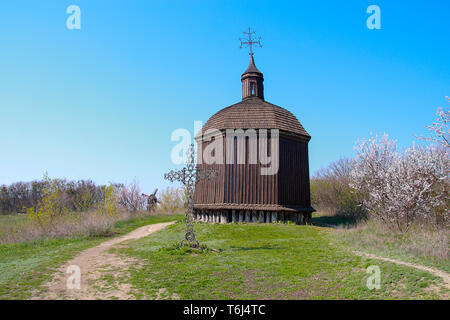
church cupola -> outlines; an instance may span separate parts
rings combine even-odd
[[[258,97],[264,100],[264,91],[263,82],[264,80],[263,75],[256,67],[254,61],[253,55],[251,52],[250,57],[250,62],[248,67],[246,71],[242,74],[241,78],[242,86],[242,100],[250,97]]]
[[[248,32],[242,32],[248,37],[245,39],[239,38],[241,44],[241,48],[245,47],[249,47],[250,62],[248,67],[246,71],[242,74],[241,78],[242,86],[242,100],[252,97],[258,97],[264,100],[263,75],[256,67],[254,62],[253,51],[253,46],[256,45],[262,48],[261,39],[259,36],[257,41],[253,36],[256,33],[249,28],[248,27]]]

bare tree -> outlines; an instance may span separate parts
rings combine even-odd
[[[130,212],[135,212],[145,210],[146,204],[146,197],[142,194],[138,184],[135,180],[127,186],[123,185],[119,190],[118,195],[118,204],[124,209]]]

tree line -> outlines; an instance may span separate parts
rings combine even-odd
[[[61,206],[67,208],[72,211],[84,211],[98,206],[104,200],[106,186],[102,185],[97,185],[91,180],[68,181],[64,179],[53,179],[57,183],[58,187],[61,192],[59,201]],[[18,182],[8,185],[2,185],[0,188],[0,214],[7,214],[24,213],[28,207],[35,207],[43,198],[47,180],[43,179],[30,182]],[[117,188],[122,188],[124,184],[116,184]]]

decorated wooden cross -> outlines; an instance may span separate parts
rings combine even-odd
[[[253,36],[256,32],[250,30],[252,29],[248,28],[248,32],[243,32],[243,34],[247,35],[247,38],[245,39],[239,38],[239,39],[241,43],[240,48],[242,48],[245,46],[249,48],[249,55],[253,56],[253,47],[254,45],[258,45],[261,49],[262,47],[261,40],[263,39],[260,37],[259,36],[257,41]]]
[[[185,188],[188,207],[187,207],[185,220],[186,224],[186,229],[185,238],[181,243],[182,246],[187,245],[195,248],[199,248],[199,243],[196,239],[193,227],[193,223],[194,219],[193,214],[194,213],[193,202],[195,187],[198,181],[202,179],[210,179],[218,175],[217,171],[210,168],[207,170],[200,170],[195,163],[195,154],[194,145],[191,144],[187,153],[187,166],[180,170],[172,170],[168,173],[164,175],[164,179],[168,180],[172,182],[176,181],[180,181]]]

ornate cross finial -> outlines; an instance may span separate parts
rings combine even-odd
[[[257,32],[251,30],[249,26],[248,31],[249,32],[242,32],[247,35],[248,35],[248,38],[246,39],[239,38],[239,39],[241,43],[240,48],[244,48],[242,47],[245,46],[249,47],[250,50],[249,55],[253,56],[253,45],[259,45],[260,48],[262,48],[261,39],[263,38],[259,37],[258,36],[258,40],[256,40],[251,36],[253,35]]]
[[[186,231],[185,238],[181,243],[182,247],[187,244],[195,248],[199,248],[199,243],[196,239],[193,228],[193,200],[196,183],[202,179],[210,179],[217,176],[218,172],[212,169],[204,170],[197,169],[197,165],[195,163],[195,154],[194,145],[191,144],[187,153],[187,164],[185,168],[176,171],[172,170],[168,173],[164,175],[164,179],[168,180],[172,182],[179,181],[185,186],[188,207],[186,211]]]

